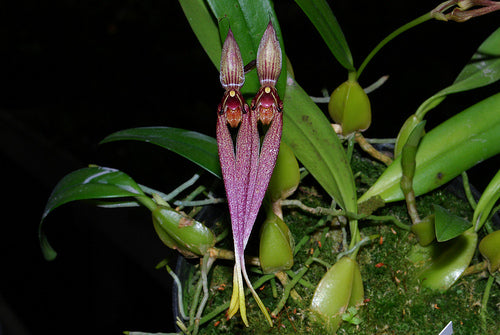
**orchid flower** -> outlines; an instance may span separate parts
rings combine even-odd
[[[239,310],[244,324],[249,326],[246,314],[243,277],[254,298],[272,327],[272,321],[265,307],[252,286],[246,271],[244,259],[244,251],[274,168],[280,144],[282,127],[282,103],[277,93],[275,86],[281,71],[281,49],[274,28],[270,22],[261,40],[258,50],[256,65],[261,86],[249,109],[240,91],[245,79],[244,74],[244,66],[239,47],[230,29],[223,46],[220,70],[220,81],[225,91],[221,102],[218,107],[216,131],[219,155],[229,208],[234,242],[235,261],[232,297],[227,315],[230,319]],[[261,146],[258,126],[259,120],[268,128]],[[235,146],[232,139],[230,129],[239,127]]]

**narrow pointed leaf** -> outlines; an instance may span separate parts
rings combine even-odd
[[[219,35],[218,27],[204,0],[178,0],[188,21],[193,31],[210,59],[215,64],[220,64],[221,46]]]
[[[453,84],[445,88],[429,98],[421,104],[414,115],[410,116],[401,129],[398,134],[394,152],[395,157],[399,156],[409,134],[418,122],[424,119],[426,113],[440,104],[448,95],[474,89],[494,83],[500,79],[500,27],[495,32],[488,37],[481,45],[473,56],[471,60],[462,70],[455,80]]]
[[[496,94],[468,108],[452,117],[430,131],[423,137],[416,155],[416,169],[413,183],[416,196],[424,194],[442,185],[457,176],[462,172],[490,157],[500,153],[500,112],[500,94]],[[370,189],[358,199],[360,203],[366,201],[373,196],[380,196],[383,201],[387,202],[398,201],[404,198],[400,185],[401,175],[400,155],[384,172]]]
[[[474,213],[472,223],[473,221],[476,233],[481,228],[490,215],[494,205],[500,198],[500,169],[491,180],[482,194],[478,202]]]
[[[351,168],[344,150],[336,134],[333,130],[330,123],[323,113],[302,88],[292,78],[288,77],[287,94],[284,101],[284,112],[283,141],[290,146],[298,159],[320,184],[337,202],[342,208],[353,212],[357,211],[355,187]]]
[[[316,28],[329,48],[332,53],[342,66],[351,71],[355,70],[351,53],[344,35],[339,24],[327,2],[324,0],[296,0],[295,2],[298,4]]]
[[[217,144],[215,139],[209,136],[193,131],[169,127],[144,127],[142,128],[135,128],[119,131],[108,136],[100,142],[101,144],[115,141],[128,140],[140,141],[154,144],[174,152],[188,159],[203,168],[217,177],[221,179],[221,173],[219,161],[217,153]]]
[[[495,32],[490,35],[480,46],[476,52],[472,57],[470,62],[465,66],[455,80],[453,84],[440,91],[425,101],[418,109],[416,114],[422,119],[427,111],[437,106],[448,95],[474,89],[494,83],[500,79],[500,27]]]
[[[118,170],[102,167],[90,167],[77,170],[65,176],[55,187],[50,197],[43,213],[39,228],[39,234],[42,250],[46,259],[51,260],[55,258],[57,254],[51,247],[43,233],[42,226],[44,220],[48,214],[58,207],[69,202],[80,200],[101,199],[108,199],[126,197],[136,197],[145,196],[140,187],[136,184],[134,180],[124,173]]]

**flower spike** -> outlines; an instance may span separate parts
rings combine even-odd
[[[250,235],[274,168],[280,145],[282,126],[282,111],[283,105],[277,93],[275,86],[281,70],[281,50],[271,23],[269,23],[259,46],[256,63],[261,87],[252,102],[252,108],[248,107],[239,91],[244,82],[244,69],[239,48],[230,30],[228,34],[222,52],[220,80],[226,91],[219,106],[216,131],[219,155],[229,208],[234,242],[235,261],[232,298],[226,316],[231,319],[239,310],[243,322],[248,326],[245,301],[243,279],[246,282],[255,300],[272,327],[272,321],[264,305],[253,288],[247,274],[244,259],[244,250],[248,242]],[[259,119],[264,124],[269,126],[261,146],[258,125]],[[239,127],[235,145],[233,142],[228,125],[232,128]]]

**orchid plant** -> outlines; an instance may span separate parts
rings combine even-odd
[[[364,88],[359,83],[362,72],[381,48],[409,29],[433,19],[460,22],[500,10],[499,2],[479,0],[450,0],[399,28],[379,43],[357,69],[343,33],[326,0],[295,0],[312,22],[339,63],[347,71],[347,79],[327,97],[311,98],[297,82],[286,54],[278,20],[271,0],[178,0],[201,45],[220,73],[223,96],[214,116],[216,138],[182,129],[163,127],[134,128],[111,134],[102,143],[124,140],[137,140],[155,144],[180,154],[223,181],[226,195],[225,199],[215,198],[209,193],[204,200],[190,201],[204,191],[194,191],[187,201],[174,200],[196,181],[196,177],[169,194],[136,183],[131,177],[115,169],[93,166],[76,171],[63,178],[50,197],[40,225],[40,242],[46,259],[54,259],[56,254],[48,242],[41,224],[52,210],[70,201],[91,199],[106,207],[144,206],[151,211],[153,226],[162,242],[185,257],[200,259],[199,280],[188,316],[181,305],[177,327],[186,334],[197,334],[203,325],[225,311],[228,320],[239,313],[245,327],[253,326],[248,317],[245,284],[270,327],[288,303],[306,301],[308,320],[319,323],[329,333],[336,333],[344,320],[357,329],[363,326],[363,308],[371,299],[366,296],[364,272],[358,255],[363,247],[377,241],[382,245],[384,236],[369,229],[373,222],[406,232],[397,242],[410,245],[407,257],[414,262],[415,286],[446,293],[463,276],[480,273],[488,277],[481,312],[485,321],[488,299],[500,266],[500,234],[490,220],[499,209],[500,173],[496,173],[476,204],[468,185],[466,171],[479,162],[500,153],[500,94],[495,94],[461,111],[438,126],[426,131],[425,116],[449,95],[493,84],[500,79],[500,27],[484,41],[454,82],[424,101],[415,113],[411,113],[393,140],[394,153],[389,155],[376,149],[362,133],[372,125],[372,113],[369,92],[380,87],[387,78],[383,78],[372,87]],[[473,214],[471,220],[466,220],[437,205],[423,217],[419,200],[461,174]],[[205,311],[210,295],[208,275],[216,259],[234,260],[231,300]],[[221,246],[227,235],[209,227],[181,208],[226,202],[233,242],[233,251]],[[298,199],[289,199],[307,174],[331,201],[312,208]],[[353,162],[358,151],[370,158],[370,165],[380,164],[382,171],[367,188],[359,187],[361,171],[353,172]],[[284,205],[320,219],[299,236],[290,231]],[[255,289],[277,278],[282,285],[283,293],[270,314]],[[260,226],[259,257],[249,257],[245,252],[256,221]],[[407,220],[381,211],[399,201],[404,202]],[[327,268],[316,283],[310,283],[306,273],[317,263]],[[342,231],[341,245],[325,251],[324,245],[331,245],[335,229]],[[249,263],[258,267],[251,270],[259,275],[254,283],[246,268]],[[330,121],[318,104],[327,102]],[[166,267],[181,287],[182,283],[163,261],[158,267]],[[481,253],[481,261],[472,264],[477,251]],[[301,254],[309,255],[299,264],[294,264]],[[258,222],[259,211],[265,214],[265,222]],[[298,285],[305,287],[302,295],[295,290]],[[385,263],[376,263],[376,269],[385,267]],[[272,295],[278,296],[275,282]]]
[[[235,261],[233,291],[228,317],[232,317],[239,310],[244,323],[248,326],[245,303],[242,275],[260,308],[272,326],[272,321],[265,307],[252,286],[246,271],[244,257],[244,250],[246,246],[274,168],[279,149],[283,122],[282,115],[283,105],[277,93],[275,86],[281,71],[281,50],[271,22],[264,33],[257,52],[256,65],[261,86],[249,108],[239,90],[244,82],[244,68],[240,50],[230,29],[222,50],[220,73],[221,84],[226,91],[218,108],[217,129],[218,150],[231,218],[234,243]],[[261,145],[257,123],[259,120],[265,125],[269,126]],[[235,128],[241,123],[237,137],[236,146],[234,146],[228,126]]]

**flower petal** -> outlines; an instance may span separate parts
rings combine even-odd
[[[276,161],[279,149],[281,139],[283,120],[283,112],[277,112],[264,138],[261,149],[259,159],[256,178],[253,184],[253,190],[251,197],[247,197],[247,212],[243,234],[245,237],[244,246],[248,241],[252,227],[257,215],[268,186]]]

